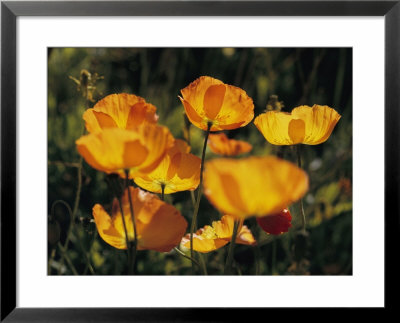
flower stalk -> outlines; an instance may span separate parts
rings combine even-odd
[[[131,271],[133,267],[132,264],[132,259],[131,246],[128,235],[123,208],[121,197],[118,197],[118,203],[119,203],[122,220],[125,236],[126,246],[127,244],[128,262],[128,274],[131,274]]]
[[[126,180],[126,187],[128,195],[130,209],[130,213],[133,227],[134,237],[134,243],[132,249],[132,263],[130,269],[133,274],[134,272],[137,249],[137,236],[136,223],[134,215],[134,211],[131,194],[129,187],[129,170],[125,170]]]
[[[209,135],[212,124],[211,122],[208,122],[203,146],[201,162],[200,173],[200,180],[197,193],[197,197],[195,201],[196,202],[192,219],[190,230],[190,247],[191,257],[193,260],[194,257],[193,242],[193,233],[194,233],[197,222],[197,217],[199,209],[202,190],[203,174],[204,168],[205,154]],[[193,269],[194,268],[194,264],[192,260],[192,268]]]
[[[306,229],[306,220],[305,215],[303,202],[303,198],[301,198],[300,201],[300,210],[302,218],[302,229],[305,233]],[[299,168],[302,168],[301,155],[301,146],[298,144],[297,146],[296,144],[297,161]]]
[[[228,274],[230,272],[232,265],[234,249],[236,238],[238,231],[239,226],[240,224],[240,220],[235,220],[234,225],[231,242],[229,247],[228,254],[224,270],[224,274]]]

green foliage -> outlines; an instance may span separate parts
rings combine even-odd
[[[298,204],[292,205],[293,226],[288,233],[276,237],[265,234],[252,219],[246,221],[259,243],[257,247],[235,246],[235,265],[237,273],[246,275],[261,274],[352,274],[352,49],[340,48],[95,48],[50,48],[48,55],[48,166],[49,254],[49,274],[91,274],[90,263],[96,275],[117,275],[126,273],[126,252],[112,248],[99,237],[92,219],[91,211],[95,202],[109,207],[112,199],[103,174],[93,169],[83,162],[80,201],[71,238],[64,256],[59,246],[65,243],[70,224],[70,217],[65,207],[57,206],[51,215],[51,204],[57,200],[63,200],[73,208],[77,190],[79,157],[74,143],[84,132],[83,111],[108,94],[127,92],[141,96],[156,106],[160,124],[166,125],[176,138],[183,138],[184,110],[178,98],[181,89],[201,75],[208,75],[244,89],[255,103],[255,117],[265,110],[271,95],[277,95],[283,106],[282,111],[288,111],[301,104],[315,104],[330,105],[343,116],[328,141],[319,146],[303,146],[303,166],[310,178],[310,189],[304,200],[309,234],[306,238],[306,254],[300,262],[296,260],[294,246],[301,223]],[[166,253],[138,251],[137,273],[148,275],[191,275],[191,262],[173,251]],[[253,146],[252,155],[276,154],[281,148],[269,144],[251,122],[247,127],[227,132],[229,137],[249,141]],[[227,246],[204,256],[208,273],[216,276],[222,272],[227,250]],[[193,208],[188,191],[168,196],[169,202],[180,210],[189,223]],[[94,103],[86,99],[79,87],[80,73],[84,69],[98,76],[92,92]],[[199,227],[219,218],[218,212],[203,197],[198,218]],[[192,126],[190,131],[192,153],[200,156],[205,133]],[[296,162],[296,156],[292,147],[282,149],[285,159]],[[207,150],[206,159],[217,157]]]

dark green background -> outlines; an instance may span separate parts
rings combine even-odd
[[[264,111],[270,95],[278,95],[288,112],[300,104],[315,104],[328,105],[338,111],[342,117],[328,141],[318,146],[302,146],[303,166],[310,178],[310,189],[304,199],[309,233],[303,248],[299,248],[303,239],[296,233],[301,224],[298,204],[291,206],[293,225],[289,233],[274,238],[260,231],[253,219],[246,221],[259,242],[259,248],[237,245],[235,256],[237,274],[282,274],[347,275],[352,273],[352,50],[347,48],[105,48],[49,48],[48,53],[48,180],[49,237],[48,254],[53,257],[50,274],[72,274],[71,263],[78,274],[89,274],[84,249],[97,275],[125,274],[126,254],[108,245],[97,235],[95,226],[91,221],[91,209],[95,203],[110,205],[111,199],[105,180],[105,175],[83,164],[82,191],[75,227],[66,253],[70,262],[61,261],[58,241],[64,243],[69,224],[69,216],[66,208],[58,203],[52,215],[51,206],[57,200],[63,200],[73,208],[77,186],[77,169],[72,166],[80,160],[74,144],[83,132],[82,114],[86,107],[86,101],[69,75],[79,79],[80,71],[86,69],[103,77],[97,81],[94,96],[96,101],[109,94],[125,92],[141,96],[156,106],[160,124],[167,125],[176,138],[183,138],[184,109],[178,98],[181,89],[200,76],[207,75],[244,89],[254,102],[256,116]],[[141,250],[138,254],[137,273],[146,275],[191,274],[190,262],[174,252],[164,253]],[[279,148],[268,143],[251,122],[246,127],[227,132],[229,137],[246,140],[254,146],[251,155],[277,154]],[[189,191],[168,196],[167,200],[178,208],[190,223],[192,208]],[[205,255],[209,274],[220,274],[226,257],[227,247]],[[203,197],[199,214],[199,225],[209,224],[220,216]],[[199,157],[204,133],[196,128],[191,127],[192,152]],[[296,162],[296,157],[292,149],[286,148],[284,158]],[[217,157],[207,150],[207,159]]]

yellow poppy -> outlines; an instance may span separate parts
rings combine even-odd
[[[276,145],[290,145],[301,144],[316,145],[324,142],[328,139],[337,123],[341,117],[335,110],[327,106],[315,105],[313,107],[305,106],[300,106],[293,109],[291,113],[272,111],[267,112],[260,115],[255,118],[254,123],[258,129],[264,136],[269,143]]]
[[[179,97],[184,106],[188,119],[197,127],[206,131],[208,123],[212,124],[210,131],[235,129],[246,125],[254,118],[254,105],[252,99],[248,96],[244,90],[234,86],[225,84],[221,81],[208,76],[202,76],[190,84],[185,88],[181,90],[182,97]]]
[[[129,187],[133,205],[137,236],[137,250],[143,250],[148,249],[163,252],[167,252],[179,244],[187,228],[187,222],[176,208],[162,201],[155,195],[144,191],[138,188]],[[110,245],[119,249],[127,249],[125,233],[120,207],[118,200],[115,198],[112,206],[111,217],[107,212],[100,204],[96,204],[93,208],[93,214],[98,232],[102,239]],[[125,190],[122,200],[122,205],[129,242],[134,240],[134,233],[132,219],[129,205],[128,190]]]
[[[252,145],[244,141],[238,140],[230,139],[223,133],[218,134],[210,134],[208,139],[208,143],[211,151],[217,154],[227,156],[235,156],[246,153],[252,150]]]
[[[156,112],[156,107],[148,103],[141,97],[131,94],[121,93],[123,94],[111,94],[96,103],[94,107],[85,111],[83,115],[87,129],[89,133],[100,131],[107,128],[114,127],[125,129],[132,129],[138,126],[144,122],[156,123],[158,119]]]
[[[137,185],[151,192],[160,193],[162,192],[162,185],[164,185],[164,194],[170,194],[180,191],[196,189],[199,184],[200,178],[200,169],[201,159],[194,155],[189,153],[190,148],[185,141],[176,139],[173,147],[168,150],[167,153],[157,168],[150,173],[137,176],[134,180]]]
[[[235,218],[230,215],[224,215],[220,221],[213,221],[212,226],[207,225],[197,231],[193,236],[193,250],[200,252],[205,253],[218,249],[229,243],[231,241],[233,232]],[[249,245],[254,245],[256,242],[250,230],[241,221],[236,238],[235,243]],[[188,234],[182,238],[181,246],[190,249],[190,234]]]
[[[305,172],[290,162],[275,157],[269,156],[267,157],[252,157],[241,159],[215,159],[206,163],[204,175],[204,193],[209,200],[221,213],[234,215],[240,218],[245,218],[251,216],[263,216],[277,212],[299,199],[304,195],[308,188],[308,177]]]
[[[128,168],[131,179],[140,173],[148,173],[155,169],[164,157],[167,149],[171,147],[173,143],[173,138],[168,129],[162,126],[147,124],[143,124],[135,130],[126,130],[118,128],[107,128],[102,131],[83,136],[76,141],[78,151],[89,165],[98,170],[108,173],[118,173],[125,177],[124,172]]]

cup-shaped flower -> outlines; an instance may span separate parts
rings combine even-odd
[[[128,130],[117,128],[108,128],[100,132],[96,132],[83,136],[76,141],[78,151],[89,165],[98,170],[108,173],[117,173],[124,177],[125,170],[129,170],[129,176],[132,178],[141,173],[148,173],[155,169],[164,157],[168,148],[172,146],[173,142],[173,138],[168,129],[159,125],[143,124],[135,130]]]
[[[254,123],[260,132],[261,132],[268,142],[275,145],[292,145],[299,144],[316,145],[324,142],[328,139],[337,123],[341,117],[335,110],[327,106],[315,105],[313,107],[305,106],[300,106],[293,109],[291,113],[272,111],[267,112],[260,115],[255,118]]]
[[[210,122],[211,125],[210,131],[214,131],[234,129],[247,125],[254,118],[254,105],[252,99],[248,96],[244,90],[234,86],[225,84],[221,81],[208,76],[202,76],[194,81],[185,88],[181,90],[182,97],[179,97],[184,106],[187,117],[195,126],[206,131]]]
[[[137,236],[137,250],[154,250],[162,252],[168,252],[174,247],[179,244],[187,228],[187,222],[176,208],[162,201],[155,195],[144,191],[138,188],[129,187],[132,199]],[[127,249],[125,233],[119,201],[115,198],[112,205],[111,215],[106,211],[102,205],[96,204],[93,208],[93,214],[98,232],[102,239],[110,245],[119,249]],[[126,189],[121,201],[129,241],[134,241],[134,232],[128,197],[128,190]]]
[[[257,222],[262,229],[269,234],[278,235],[282,233],[287,232],[292,225],[291,223],[292,217],[290,211],[286,208],[279,212],[262,217],[256,217]]]
[[[225,158],[212,160],[206,163],[204,178],[204,193],[211,203],[223,214],[231,214],[239,218],[246,218],[250,216],[255,216],[259,217],[264,216],[278,212],[284,208],[302,197],[308,189],[308,177],[305,172],[290,162],[271,156],[266,157],[252,157],[240,159],[231,159]]]
[[[103,130],[103,129],[116,127],[124,129],[133,129],[135,128],[144,122],[156,123],[158,119],[156,112],[156,107],[151,104],[146,102],[143,98],[132,94],[120,93],[122,94],[113,94],[109,95],[97,102],[93,108],[86,110],[83,116],[87,130],[91,133]]]
[[[208,139],[208,143],[211,151],[217,154],[225,156],[235,156],[246,153],[252,150],[252,145],[244,141],[240,140],[229,139],[223,132],[218,134],[210,134]]]
[[[207,225],[197,231],[193,236],[193,250],[203,253],[206,253],[223,247],[231,241],[233,232],[235,217],[228,215],[224,215],[220,221],[213,221],[211,226]],[[253,245],[257,243],[247,226],[243,225],[243,221],[240,221],[235,243],[249,245]],[[190,234],[188,234],[182,238],[181,246],[190,249]]]
[[[165,156],[156,169],[147,174],[138,175],[134,180],[137,185],[151,192],[160,193],[162,192],[162,187],[164,187],[164,194],[170,194],[180,191],[196,189],[199,184],[200,178],[200,170],[201,158],[189,153],[190,147],[184,140],[176,139],[173,146],[168,150]]]

